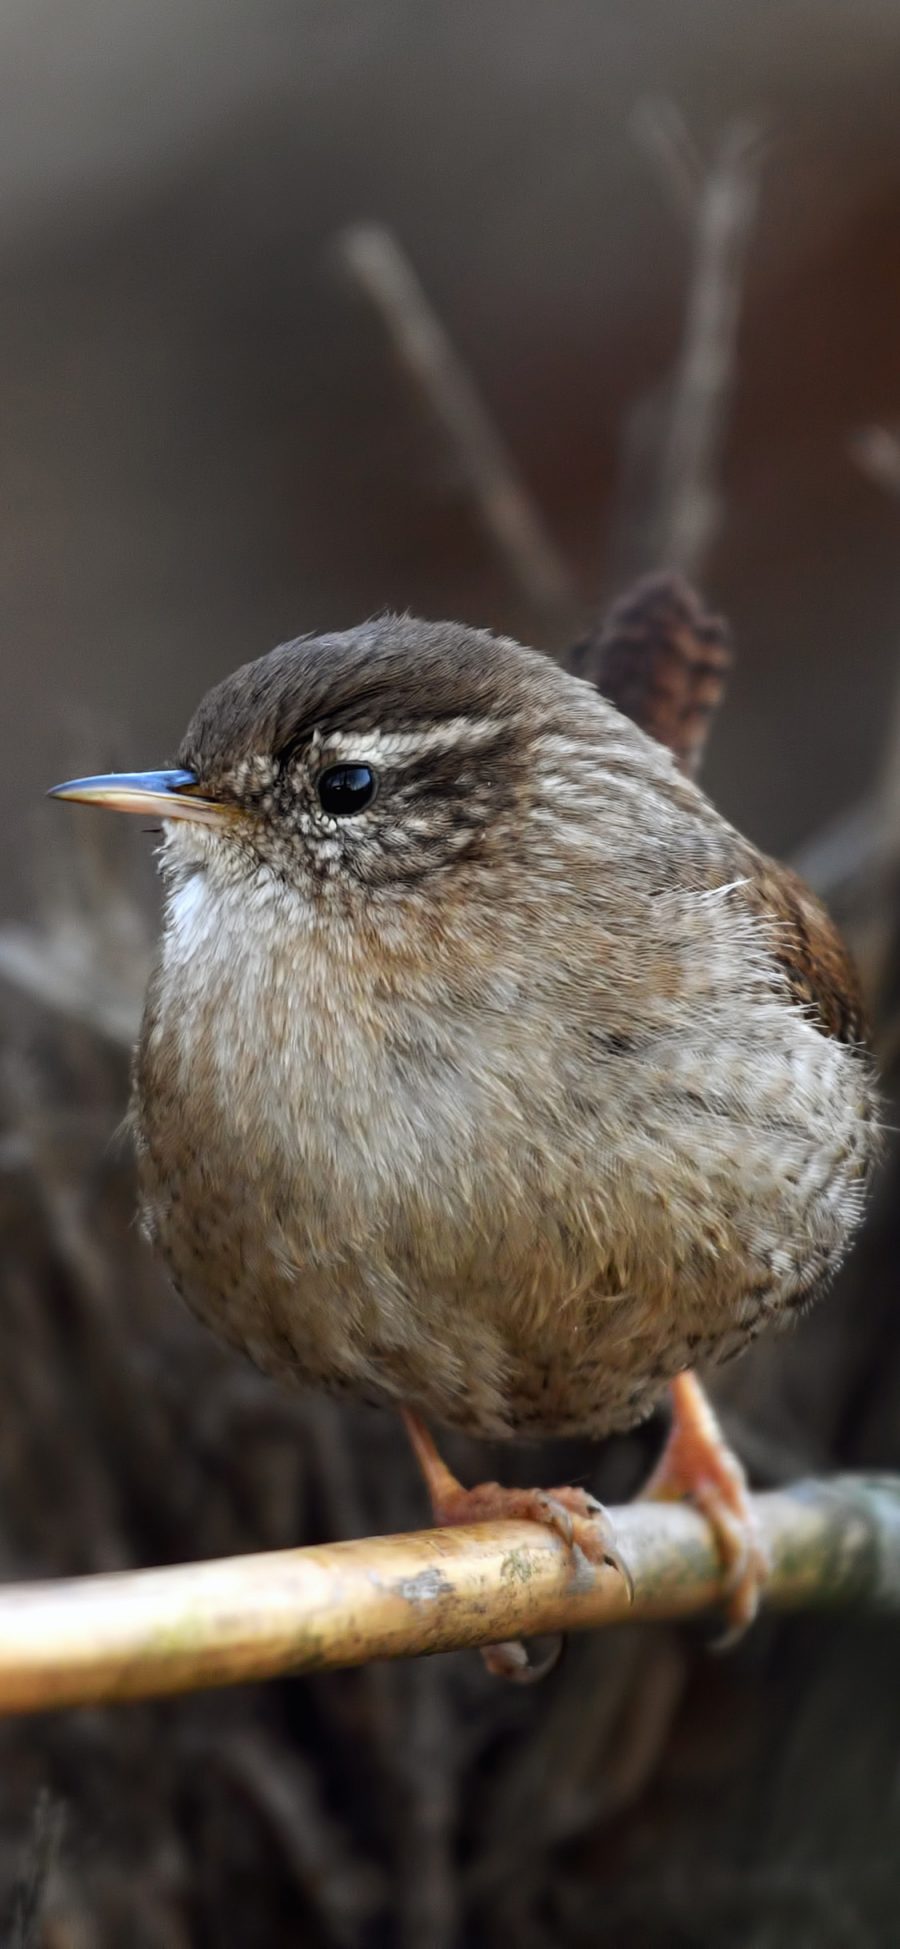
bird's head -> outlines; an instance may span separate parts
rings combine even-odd
[[[236,671],[209,691],[194,714],[172,770],[77,780],[56,788],[54,795],[149,817],[164,826],[163,868],[176,879],[204,872],[212,885],[268,878],[310,900],[448,888],[457,877],[487,870],[498,899],[503,897],[502,874],[524,863],[531,831],[537,844],[552,812],[571,815],[598,781],[598,736],[615,713],[539,653],[465,626],[389,617],[337,634],[287,643]]]
[[[493,981],[500,1007],[518,1009],[525,986],[549,996],[565,981],[567,1008],[595,1010],[598,982],[608,988],[610,1014],[641,1012],[639,972],[653,967],[659,889],[677,882],[691,851],[701,794],[675,771],[671,758],[588,686],[537,652],[465,626],[388,617],[340,634],[294,641],[239,669],[206,694],[190,723],[172,771],[76,781],[56,790],[65,797],[134,812],[163,825],[162,864],[169,895],[163,961],[201,978],[212,962],[248,994],[236,970],[250,965],[272,983],[296,984],[298,942],[307,941],[337,1011],[359,971],[402,990],[473,996]]]

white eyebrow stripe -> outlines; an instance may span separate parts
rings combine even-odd
[[[376,728],[354,733],[347,731],[333,732],[321,740],[320,750],[339,759],[385,760],[415,757],[434,751],[485,744],[515,729],[508,721],[495,718],[470,718],[462,716],[412,732],[384,732]]]

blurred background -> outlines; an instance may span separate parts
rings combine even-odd
[[[159,1562],[418,1524],[426,1517],[411,1464],[386,1416],[281,1396],[193,1327],[134,1237],[131,1161],[115,1135],[127,1101],[127,1056],[155,924],[148,840],[39,804],[45,785],[71,773],[165,762],[207,684],[279,640],[393,607],[492,625],[561,655],[644,569],[684,568],[733,629],[739,656],[704,778],[720,809],[766,848],[796,859],[830,901],[858,951],[890,1087],[900,1046],[896,847],[900,794],[900,135],[900,10],[883,0],[467,0],[423,7],[410,0],[5,0],[0,10],[0,553],[6,676],[0,776],[0,1223],[0,1572],[9,1579]],[[0,1941],[65,1949],[240,1944],[776,1949],[894,1941],[900,1884],[896,1632],[871,1620],[764,1622],[728,1662],[708,1658],[704,1633],[629,1630],[574,1644],[555,1679],[524,1695],[494,1686],[473,1657],[283,1684],[152,1708],[71,1714],[0,1729]],[[759,1348],[717,1385],[723,1413],[758,1482],[831,1467],[900,1467],[897,1179],[889,1164],[868,1232],[838,1289],[789,1341]],[[661,1438],[653,1426],[603,1452],[566,1456],[607,1499],[631,1494]],[[546,1456],[490,1457],[456,1445],[466,1471],[556,1479]]]

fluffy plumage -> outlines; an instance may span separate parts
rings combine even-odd
[[[188,1303],[269,1372],[413,1405],[441,1422],[492,1435],[605,1432],[637,1421],[682,1367],[736,1353],[763,1325],[788,1318],[835,1270],[857,1226],[877,1142],[873,1080],[848,960],[812,895],[729,827],[665,752],[591,689],[530,650],[458,625],[385,618],[342,635],[286,645],[227,679],[200,706],[179,754],[208,795],[239,805],[246,816],[222,828],[170,824],[163,846],[167,917],[136,1064],[134,1098],[145,1220]],[[315,794],[318,771],[341,760],[370,763],[380,776],[375,803],[355,818],[326,817]]]

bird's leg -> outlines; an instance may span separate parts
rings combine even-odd
[[[613,1528],[602,1505],[584,1489],[566,1486],[549,1489],[506,1487],[496,1482],[485,1482],[467,1490],[442,1461],[431,1435],[419,1415],[405,1408],[402,1416],[429,1493],[435,1521],[442,1526],[501,1520],[531,1520],[553,1529],[570,1548],[577,1545],[591,1563],[613,1565],[630,1585],[629,1572],[616,1546]]]
[[[771,1564],[754,1515],[744,1469],[726,1441],[710,1401],[694,1372],[684,1372],[669,1383],[674,1419],[662,1455],[641,1493],[642,1497],[663,1500],[690,1499],[711,1524],[727,1575],[728,1630],[719,1643],[723,1646],[736,1642],[756,1617],[762,1589],[770,1573]]]
[[[533,1520],[555,1531],[571,1551],[576,1545],[593,1564],[611,1564],[622,1576],[632,1594],[632,1576],[618,1549],[611,1524],[601,1504],[581,1488],[563,1487],[548,1490],[506,1487],[496,1482],[485,1482],[467,1490],[443,1462],[430,1433],[420,1416],[412,1410],[402,1409],[403,1420],[428,1491],[435,1522],[442,1527],[481,1522],[509,1520]],[[531,1667],[521,1643],[514,1642],[483,1648],[482,1655],[489,1671],[522,1682],[544,1675],[549,1666]]]

